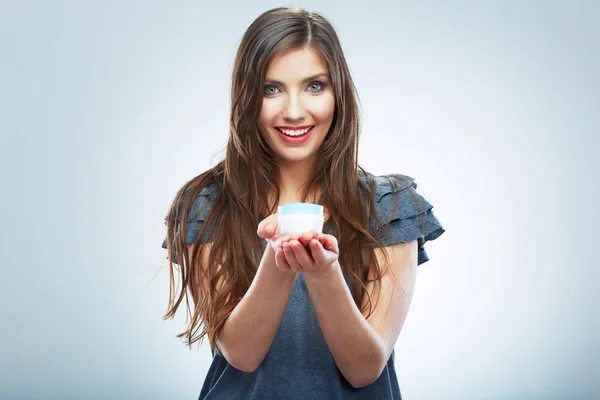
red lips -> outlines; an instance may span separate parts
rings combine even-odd
[[[314,125],[306,125],[302,126],[276,126],[277,129],[294,130],[301,130],[309,128],[313,126]]]
[[[286,142],[290,144],[300,144],[308,141],[312,133],[314,126],[309,126],[303,127],[305,128],[297,129],[298,128],[293,129],[285,127],[281,127],[276,128],[280,137]],[[285,135],[280,129],[298,130],[305,129],[310,128],[307,133],[299,136],[294,136],[296,137]]]

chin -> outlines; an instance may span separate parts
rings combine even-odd
[[[287,163],[298,163],[305,162],[312,158],[314,155],[313,153],[307,154],[290,154],[290,152],[282,151],[284,152],[277,152],[277,158]]]

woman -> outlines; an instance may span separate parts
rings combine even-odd
[[[416,266],[428,260],[423,244],[445,232],[431,211],[432,206],[416,192],[415,179],[399,174],[376,178],[358,166],[359,116],[355,88],[336,33],[330,23],[319,14],[294,8],[277,8],[262,14],[251,24],[240,43],[233,71],[230,133],[224,161],[185,184],[177,194],[166,218],[167,237],[163,243],[170,259],[171,287],[167,318],[173,317],[184,298],[191,317],[188,329],[180,334],[190,345],[207,336],[213,352],[213,360],[199,399],[401,399],[392,352],[410,305],[416,274]],[[281,236],[277,224],[276,206],[296,202],[323,204],[326,216],[323,233],[309,232]],[[179,264],[180,290],[175,294],[174,263]]]

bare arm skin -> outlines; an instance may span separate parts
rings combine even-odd
[[[319,240],[309,240],[310,254],[299,240],[292,240],[283,246],[288,266],[292,271],[303,272],[309,293],[324,337],[340,371],[353,387],[363,387],[375,381],[381,374],[392,352],[410,307],[416,279],[417,254],[417,242],[399,243],[375,251],[380,264],[384,266],[383,251],[388,253],[390,263],[382,278],[378,303],[368,320],[360,311],[353,299],[345,280],[337,258],[337,242],[334,236],[319,234]],[[371,282],[366,288],[372,296],[374,286]]]

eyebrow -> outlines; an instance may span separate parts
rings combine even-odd
[[[327,73],[323,72],[316,74],[309,77],[304,78],[301,83],[305,83],[316,79],[324,76],[325,77],[329,78]],[[284,84],[278,80],[270,79],[266,78],[268,79],[265,79],[265,83],[271,83],[279,85],[284,86]]]

